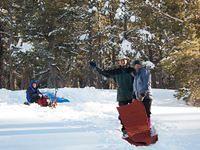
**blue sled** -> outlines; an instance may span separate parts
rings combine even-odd
[[[55,95],[52,93],[46,92],[42,93],[47,96],[47,98],[48,96],[50,100],[53,101],[55,100]],[[56,97],[58,103],[61,103],[70,102],[68,99],[59,97]]]

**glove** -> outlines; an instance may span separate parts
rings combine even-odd
[[[141,98],[142,97],[145,97],[145,93],[140,93]]]
[[[41,94],[39,94],[39,97],[42,98],[44,96]]]
[[[139,100],[142,101],[143,101],[144,97],[146,96],[145,93],[140,93],[139,96]]]
[[[96,68],[97,67],[96,62],[93,61],[89,62],[89,63],[92,68]]]

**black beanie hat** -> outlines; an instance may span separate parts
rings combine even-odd
[[[133,64],[136,65],[137,64],[142,65],[141,61],[139,60],[135,60]]]

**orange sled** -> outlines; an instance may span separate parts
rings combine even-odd
[[[128,105],[117,107],[118,113],[119,111],[121,121],[125,128],[129,137],[124,140],[128,141],[131,144],[138,146],[148,146],[148,145],[156,143],[158,140],[158,136],[157,134],[151,137],[149,125],[148,127],[148,119],[147,117],[145,108],[142,102],[138,100],[134,100],[134,102]]]

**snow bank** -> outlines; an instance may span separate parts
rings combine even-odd
[[[174,91],[172,90],[167,90],[153,89],[153,94],[154,98],[152,110],[152,119],[159,134],[159,141],[157,144],[147,147],[135,147],[130,145],[121,139],[120,126],[118,119],[118,114],[116,108],[116,90],[102,90],[88,87],[83,89],[69,88],[58,89],[58,96],[70,99],[70,103],[63,103],[58,105],[56,109],[41,107],[35,104],[28,106],[22,104],[25,100],[25,91],[11,91],[4,89],[0,89],[0,149],[13,150],[64,150],[68,149],[77,150],[87,149],[88,150],[133,150],[131,149],[146,150],[189,150],[187,149],[199,150],[200,148],[199,140],[200,136],[200,112],[199,108],[190,107],[185,105],[184,101],[178,101],[173,97]],[[54,89],[42,89],[43,92],[54,92]]]

